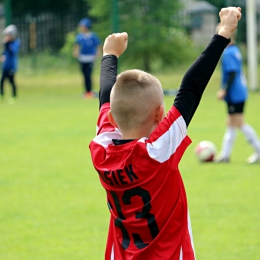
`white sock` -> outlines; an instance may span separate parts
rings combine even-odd
[[[223,158],[229,158],[232,150],[236,135],[236,129],[232,127],[228,127],[226,130],[222,143],[222,151],[221,153]]]
[[[246,124],[245,124],[240,128],[242,132],[245,136],[247,140],[253,147],[256,153],[260,153],[260,142],[255,131],[254,130],[250,125]]]

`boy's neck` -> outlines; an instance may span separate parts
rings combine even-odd
[[[144,136],[139,135],[135,134],[137,135],[133,134],[124,134],[126,135],[122,135],[122,140],[132,140],[139,139]]]
[[[123,140],[127,140],[131,139],[131,140],[135,139],[139,139],[143,137],[147,137],[148,138],[152,132],[154,130],[152,129],[143,129],[139,130],[137,129],[133,131],[124,131],[126,132],[122,131],[121,134],[122,132],[122,138]]]

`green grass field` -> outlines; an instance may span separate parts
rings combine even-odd
[[[98,260],[103,259],[109,215],[106,203],[105,193],[99,182],[98,176],[92,166],[88,146],[90,140],[94,137],[98,107],[98,99],[86,100],[81,99],[81,79],[77,70],[67,71],[60,70],[32,75],[31,71],[24,70],[18,75],[19,97],[15,104],[10,105],[5,101],[0,104],[0,260]],[[260,259],[260,226],[259,222],[260,208],[260,163],[255,165],[247,165],[245,160],[253,151],[239,131],[230,164],[200,164],[194,156],[195,145],[202,140],[212,140],[219,149],[225,129],[225,105],[214,97],[219,85],[220,76],[218,69],[210,82],[199,108],[189,128],[189,135],[194,141],[185,154],[180,166],[187,192],[197,258],[203,260],[253,260]],[[260,133],[259,104],[260,92],[251,93],[246,109],[246,120]],[[157,75],[165,88],[177,88],[184,71],[178,69],[174,74]],[[165,97],[166,108],[171,106],[174,97]],[[9,87],[6,83],[6,97],[10,95]],[[95,82],[96,88],[99,81],[96,72]]]

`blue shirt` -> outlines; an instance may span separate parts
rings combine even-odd
[[[79,46],[79,54],[82,55],[96,55],[98,47],[98,46],[101,43],[98,37],[95,33],[92,32],[87,34],[81,33],[79,33],[76,37],[76,44],[80,45]]]
[[[231,72],[236,72],[236,75],[232,84],[229,89],[225,99],[226,102],[235,103],[245,102],[247,98],[247,87],[245,78],[244,74],[242,70],[242,56],[239,49],[236,45],[230,45],[224,50],[222,58],[222,86],[223,86],[227,83],[228,75]]]
[[[11,70],[15,71],[17,70],[18,62],[18,54],[20,46],[20,41],[19,39],[15,39],[15,40],[5,43],[5,48],[2,55],[5,56],[5,59],[2,65],[2,70],[6,71],[10,71]]]

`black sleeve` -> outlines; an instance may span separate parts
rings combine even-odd
[[[117,72],[117,57],[113,55],[107,55],[102,57],[101,64],[100,84],[100,90],[99,95],[100,107],[105,103],[110,102],[110,93],[115,82],[116,82]]]
[[[232,84],[236,76],[236,72],[234,70],[233,72],[229,72],[227,76],[227,80],[225,85],[221,87],[226,90],[226,93],[228,93],[228,91],[229,91]]]
[[[179,90],[176,97],[174,101],[174,105],[179,111],[182,115],[185,121],[187,126],[188,126],[198,106],[205,88],[207,85],[224,50],[231,41],[219,35],[214,35],[210,43],[188,70],[184,76]]]

